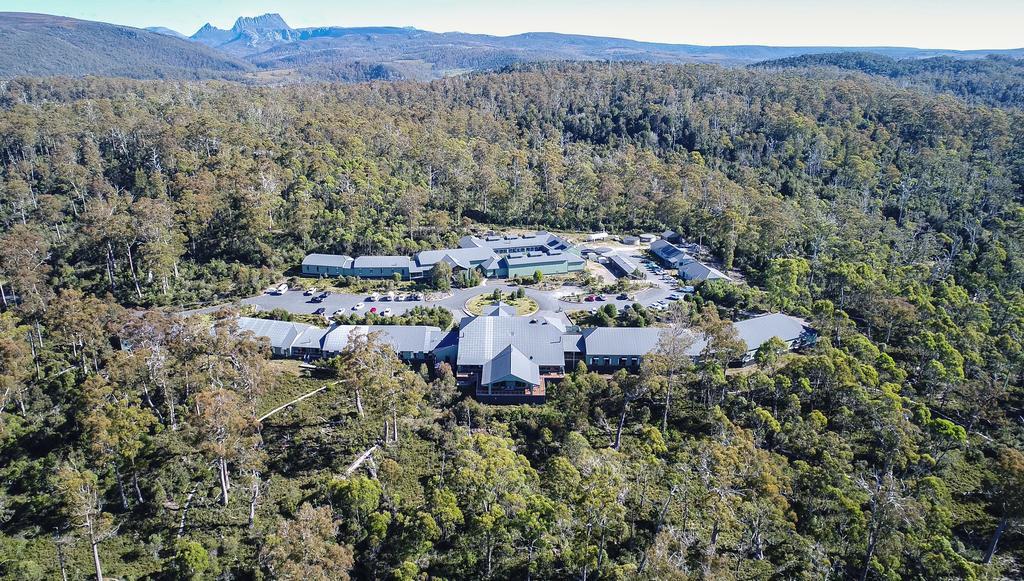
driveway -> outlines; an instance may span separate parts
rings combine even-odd
[[[305,296],[301,290],[290,290],[282,294],[263,294],[241,300],[243,304],[256,305],[262,312],[279,308],[295,314],[310,314],[323,307],[328,315],[340,310],[347,313],[359,312],[365,314],[372,306],[381,311],[389,307],[393,314],[399,314],[418,306],[441,306],[452,312],[457,319],[465,315],[464,306],[469,299],[479,294],[488,293],[499,287],[504,293],[513,293],[519,288],[502,281],[489,279],[481,286],[469,289],[453,289],[450,295],[436,300],[398,301],[367,301],[368,294],[333,293],[319,304],[312,301],[313,296]],[[597,302],[577,302],[564,300],[560,297],[583,292],[577,287],[565,287],[551,291],[538,290],[524,287],[527,296],[535,300],[542,311],[563,312],[586,310],[605,304],[614,304],[621,310],[635,301],[647,306],[657,301],[664,300],[671,292],[668,283],[645,270],[645,276],[656,286],[635,293],[637,301],[621,300],[607,294],[609,300]],[[360,302],[365,304],[359,311],[352,311],[353,306]],[[639,251],[635,256],[639,260]]]

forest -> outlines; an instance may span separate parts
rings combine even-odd
[[[709,65],[567,64],[528,65],[431,81],[251,87],[225,82],[34,78],[0,81],[0,571],[4,579],[823,579],[998,579],[1024,576],[1024,393],[1024,112],[1010,103],[989,103],[884,79],[800,69],[730,69]],[[639,374],[600,375],[580,366],[539,406],[486,406],[457,390],[450,369],[410,369],[370,336],[308,378],[235,329],[231,310],[186,318],[181,311],[246,297],[289,274],[307,252],[399,254],[454,245],[461,234],[478,225],[623,232],[676,230],[745,275],[746,286],[709,285],[672,315],[671,328],[700,327],[710,344],[695,362],[683,355],[684,333],[671,333]],[[745,370],[726,368],[735,343],[722,321],[749,309],[779,310],[807,318],[821,336],[813,349],[790,355],[769,344]]]
[[[950,57],[910,58],[898,60],[884,55],[867,52],[810,54],[765,61],[751,66],[762,68],[831,68],[859,72],[891,79],[923,89],[953,94],[964,100],[988,105],[1021,108],[1024,103],[1024,59],[995,55],[973,59],[959,59]]]

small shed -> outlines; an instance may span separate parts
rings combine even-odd
[[[621,242],[626,245],[636,245],[640,242],[640,238],[636,236],[629,235],[622,237]]]

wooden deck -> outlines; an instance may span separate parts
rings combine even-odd
[[[548,384],[556,384],[565,377],[561,374],[549,374],[541,376],[541,383],[531,391],[503,391],[488,393],[486,387],[479,385],[479,376],[474,373],[456,374],[458,386],[474,393],[477,399],[483,402],[499,404],[504,403],[543,403],[546,399]]]

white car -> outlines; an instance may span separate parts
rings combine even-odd
[[[317,291],[316,287],[312,287],[303,292],[304,296],[310,296],[314,295]]]
[[[591,308],[589,312],[591,316],[592,315],[596,315],[598,311],[599,310],[595,307],[596,308]]]
[[[382,312],[382,315],[385,316],[390,316],[392,312],[392,310],[389,306],[389,308],[385,308]]]
[[[394,300],[399,302],[407,300],[406,299],[406,295],[405,293],[401,293],[396,296]]]
[[[365,305],[361,302],[359,302],[352,307],[352,310],[355,311],[361,310]]]

